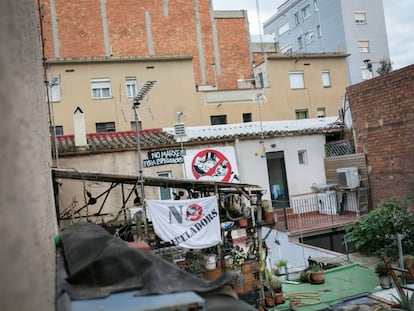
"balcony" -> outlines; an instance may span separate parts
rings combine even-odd
[[[332,228],[341,227],[352,223],[357,220],[361,213],[361,205],[358,198],[362,196],[361,192],[366,193],[367,189],[358,189],[343,191],[338,191],[332,190],[319,193],[312,193],[294,196],[291,197],[290,202],[284,202],[287,204],[279,204],[283,202],[278,201],[274,206],[286,205],[287,207],[276,208],[277,222],[274,229],[288,232],[292,234],[308,232]]]

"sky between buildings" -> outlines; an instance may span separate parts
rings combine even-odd
[[[399,69],[409,65],[414,64],[414,20],[413,16],[414,8],[414,0],[383,0],[386,25],[387,30],[390,54],[394,69]],[[285,0],[212,0],[214,10],[248,10],[248,15],[251,35],[260,35],[260,26],[269,18],[276,13],[277,9]],[[259,10],[259,14],[257,14],[257,7]]]

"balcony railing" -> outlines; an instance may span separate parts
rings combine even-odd
[[[355,153],[355,149],[351,141],[347,140],[341,140],[343,141],[338,141],[332,142],[325,144],[325,154],[327,158],[335,157],[340,156],[346,155],[353,154]]]
[[[359,217],[359,208],[357,192],[347,192],[345,196],[343,192],[331,191],[327,191],[320,193],[313,193],[295,196],[291,197],[290,202],[284,202],[287,204],[273,204],[279,206],[284,205],[289,207],[281,207],[276,209],[277,219],[276,229],[293,233],[306,232],[325,229],[325,228],[340,227],[354,222]]]

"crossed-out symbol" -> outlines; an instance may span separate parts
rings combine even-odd
[[[203,207],[197,204],[192,204],[188,206],[186,210],[186,216],[187,220],[192,221],[192,222],[197,221],[201,218],[203,213]]]
[[[232,170],[230,162],[225,155],[220,152],[216,150],[210,149],[206,149],[197,153],[194,157],[192,161],[192,170],[193,176],[197,179],[204,177],[210,177],[214,179],[219,179],[222,181],[229,181],[231,176]]]

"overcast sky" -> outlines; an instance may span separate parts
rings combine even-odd
[[[390,56],[394,69],[398,69],[409,65],[414,64],[414,0],[383,0],[385,17],[389,46]],[[259,34],[259,26],[274,14],[276,13],[277,7],[286,0],[259,0],[260,24],[258,20],[257,7],[256,0],[212,0],[214,10],[247,10],[249,19],[250,31],[252,35]]]

